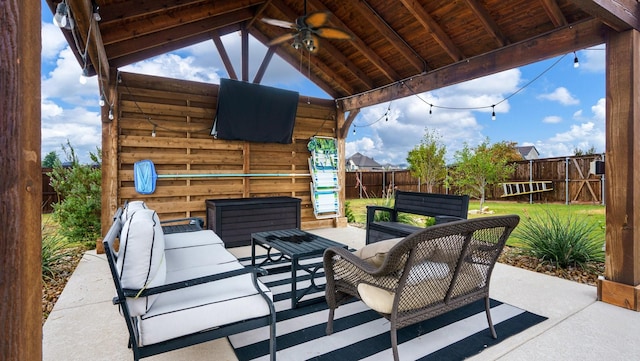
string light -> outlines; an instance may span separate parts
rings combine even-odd
[[[433,104],[429,104],[430,106],[429,110],[429,114],[432,115],[432,112]]]
[[[574,61],[573,66],[574,68],[578,68],[580,66],[579,61],[579,60],[575,51],[574,52]]]
[[[85,63],[85,65],[82,70],[82,74],[80,75],[79,80],[80,84],[84,84],[83,85],[87,83],[87,79],[89,75],[88,76],[88,71]]]
[[[100,98],[99,101],[99,106],[101,107],[105,106],[106,102],[106,99],[104,93],[102,93]]]
[[[356,133],[356,127],[354,124],[353,131],[354,136]]]
[[[108,116],[109,120],[113,120],[114,118],[113,110],[111,107],[109,110]]]
[[[154,123],[152,132],[151,136],[153,137],[156,137],[156,126]]]
[[[492,115],[491,119],[495,121],[496,120],[495,105],[492,105]]]

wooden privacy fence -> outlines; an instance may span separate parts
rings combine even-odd
[[[501,184],[490,186],[485,197],[489,200],[505,200],[521,202],[549,202],[606,204],[603,195],[605,176],[590,173],[591,162],[598,160],[604,160],[604,154],[593,155],[536,159],[515,162],[516,169],[512,177],[503,183],[511,184],[520,183],[526,183],[526,191],[530,186],[533,191],[525,193],[512,191],[510,196],[505,196],[505,187]],[[408,170],[390,170],[386,171],[355,171],[346,173],[345,182],[346,199],[368,198],[382,197],[389,189],[398,189],[408,191],[426,192],[425,186],[421,184],[418,179],[412,176]],[[455,188],[447,188],[442,184],[438,184],[432,192],[436,193],[449,194],[458,192]]]

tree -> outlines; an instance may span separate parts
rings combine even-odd
[[[422,180],[427,192],[432,193],[435,185],[440,181],[444,180],[446,176],[446,170],[445,157],[446,149],[444,145],[438,141],[439,138],[436,132],[431,132],[427,129],[424,136],[419,145],[417,145],[408,153],[407,160],[409,166],[408,168],[413,176]]]
[[[42,167],[45,168],[53,168],[55,164],[60,162],[59,158],[56,152],[54,151],[50,151],[45,157],[42,162]]]
[[[574,148],[574,155],[577,156],[591,155],[598,154],[597,149],[596,150],[595,146],[591,145],[586,151],[579,148],[578,147]]]
[[[485,195],[487,186],[501,182],[509,178],[515,170],[515,164],[509,164],[517,155],[514,142],[502,142],[490,145],[488,137],[484,142],[479,145],[475,148],[470,148],[466,142],[463,149],[455,153],[456,166],[453,170],[452,182],[459,187],[461,193],[467,193],[472,197],[480,198],[480,209],[482,210],[484,205]]]

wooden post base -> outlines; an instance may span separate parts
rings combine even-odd
[[[597,283],[597,296],[598,300],[607,303],[635,311],[640,311],[640,285],[636,286],[628,285],[604,279],[599,279]]]

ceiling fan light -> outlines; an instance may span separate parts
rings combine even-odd
[[[295,36],[294,40],[292,44],[292,47],[297,50],[300,49],[303,45],[300,41],[299,36]]]
[[[310,32],[305,32],[304,36],[302,41],[307,48],[313,47],[314,45],[314,41],[312,37]]]

